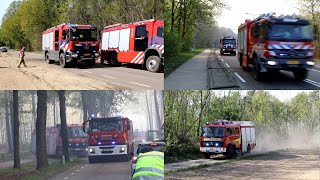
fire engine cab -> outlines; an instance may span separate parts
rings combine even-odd
[[[143,66],[141,67],[146,67],[148,71],[153,72],[160,72],[163,70],[164,58],[164,20],[151,20],[142,21],[129,24],[119,24],[108,26],[104,28],[102,38],[101,57],[101,61],[107,60],[110,65],[115,66],[119,66],[123,63],[126,63],[127,65],[134,64],[139,64]]]
[[[236,40],[233,36],[233,38],[226,36],[224,38],[220,39],[220,55],[224,55],[225,53],[229,53],[230,55],[234,55],[235,57],[236,53]]]
[[[88,132],[88,157],[89,163],[91,163],[104,159],[120,158],[125,160],[129,160],[133,153],[133,130],[132,121],[127,118],[121,117],[107,117],[105,118],[91,118],[83,123],[83,131]]]
[[[85,156],[87,153],[87,135],[84,131],[83,133],[82,127],[81,125],[73,124],[68,124],[67,126],[68,142],[68,150],[70,155]],[[47,154],[49,155],[53,155],[59,157],[63,154],[62,147],[61,129],[61,125],[57,124],[56,126],[48,127],[46,128],[46,132]],[[36,131],[34,130],[32,134],[31,145],[32,143],[32,151],[35,155],[36,151]]]
[[[296,79],[301,80],[305,79],[307,76],[307,68],[312,68],[315,63],[313,59],[314,51],[313,38],[309,21],[300,18],[294,15],[290,16],[277,16],[273,13],[265,15],[262,15],[253,20],[245,20],[245,23],[240,25],[238,28],[238,44],[237,48],[238,54],[238,58],[241,68],[245,70],[249,67],[253,69],[255,80],[261,80],[264,74],[268,72],[277,74],[280,70],[288,70],[293,72]]]
[[[59,62],[62,68],[69,67],[67,66],[71,65],[75,66],[77,63],[85,61],[88,66],[92,66],[95,64],[95,60],[99,55],[99,43],[97,40],[97,30],[95,26],[91,25],[67,24],[66,23],[50,28],[43,32],[42,41],[42,49],[44,53],[45,60],[49,63]]]
[[[248,153],[255,148],[256,144],[255,131],[255,127],[254,122],[250,121],[234,121],[220,120],[214,123],[206,123],[206,125],[202,127],[201,136],[200,147],[200,151],[203,152],[205,158],[209,159],[211,155],[222,154],[228,158],[232,158],[238,153],[243,153],[247,152]]]

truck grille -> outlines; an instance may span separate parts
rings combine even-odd
[[[276,53],[276,58],[279,59],[291,59],[295,58],[300,59],[307,59],[307,53],[311,50],[295,49],[297,50],[293,49],[283,49],[279,50],[271,50]]]
[[[110,147],[99,147],[100,150],[101,148],[101,153],[104,154],[112,154],[114,150],[114,146]]]
[[[87,53],[93,53],[94,49],[97,53],[98,51],[96,46],[88,46],[88,49],[85,48],[85,46],[75,46],[74,48],[76,53],[78,50],[80,55]]]
[[[87,143],[85,142],[71,142],[73,143],[68,143],[68,147],[71,148],[83,148],[87,147]]]

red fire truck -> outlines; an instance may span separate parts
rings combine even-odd
[[[220,55],[224,55],[225,53],[229,53],[230,55],[234,55],[235,57],[236,53],[236,40],[233,36],[233,38],[226,36],[224,38],[220,39]]]
[[[141,67],[146,67],[148,71],[153,72],[160,72],[163,70],[164,58],[164,20],[155,20],[151,19],[153,20],[142,21],[129,24],[118,24],[105,27],[103,31],[101,53],[101,61],[107,60],[110,65],[115,66],[119,66],[123,63],[127,63],[127,65],[133,64],[137,64],[144,65]]]
[[[229,158],[233,158],[237,153],[242,153],[249,152],[254,149],[256,145],[255,130],[255,124],[251,121],[234,121],[220,120],[216,122],[211,124],[206,122],[206,125],[202,127],[201,136],[200,147],[200,151],[204,153],[204,158],[209,159],[211,155],[218,154],[222,154]]]
[[[59,62],[62,67],[64,68],[70,65],[74,66],[79,62],[85,61],[87,65],[92,66],[95,64],[95,60],[99,55],[99,43],[97,40],[97,30],[95,26],[91,25],[67,24],[66,23],[50,28],[43,32],[42,41],[42,49],[44,53],[45,60],[49,63]]]
[[[125,160],[129,160],[133,153],[133,130],[132,121],[127,118],[121,117],[109,117],[105,118],[91,118],[83,123],[83,127],[84,131],[88,133],[88,158],[90,163],[96,162],[101,159],[112,159],[112,157],[120,158]]]
[[[281,70],[288,70],[293,72],[296,79],[301,81],[307,77],[307,68],[312,68],[315,63],[313,59],[314,53],[313,37],[312,36],[311,29],[309,21],[300,18],[294,15],[292,16],[275,16],[275,14],[268,14],[266,15],[262,15],[253,20],[245,20],[245,23],[240,25],[238,29],[238,44],[237,48],[238,54],[238,58],[241,68],[245,70],[249,67],[251,67],[254,73],[254,78],[257,80],[261,80],[266,72],[277,73]]]
[[[81,125],[73,124],[69,124],[67,125],[68,141],[68,148],[70,155],[74,155],[83,156],[87,154],[87,135],[84,131],[83,133],[82,127]],[[56,126],[52,127],[47,127],[46,130],[47,152],[48,155],[54,155],[58,157],[62,156],[62,145],[61,130],[61,126],[62,125],[58,124]],[[32,134],[32,152],[36,154],[36,131],[34,130]]]

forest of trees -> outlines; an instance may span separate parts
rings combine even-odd
[[[285,101],[281,101],[267,91],[232,91],[166,91],[165,94],[165,144],[166,142],[165,150],[166,156],[171,157],[193,152],[199,154],[199,138],[200,128],[207,122],[214,122],[217,120],[250,120],[255,122],[256,126],[256,132],[257,136],[264,134],[274,134],[285,138],[298,132],[301,135],[311,136],[316,133],[320,134],[320,91],[309,91],[300,93],[290,100]]]
[[[0,42],[12,48],[19,48],[24,44],[28,50],[40,50],[41,46],[41,42],[42,32],[47,29],[62,23],[94,24],[100,32],[105,26],[118,23],[128,23],[150,19],[159,19],[163,18],[163,0],[30,0],[24,1],[18,0],[12,2],[8,8],[3,18],[0,33]]]
[[[319,33],[320,27],[320,1],[318,0],[300,0],[299,3],[299,9],[303,16],[310,20],[311,24],[312,24],[312,28],[314,36],[316,49],[316,57],[319,58],[320,58],[320,31]]]
[[[140,123],[147,123],[147,127],[155,130],[160,129],[163,124],[163,95],[162,91],[130,91],[127,90],[123,91],[0,91],[0,154],[7,153],[12,154],[18,147],[18,151],[23,152],[31,152],[31,135],[34,129],[45,130],[45,127],[51,126],[58,124],[65,125],[69,123],[81,124],[82,121],[86,120],[93,114],[97,117],[104,117],[118,115],[118,113],[130,110],[134,111],[133,121],[144,121]],[[38,131],[44,133],[38,136],[39,142],[43,141],[45,131]],[[41,160],[41,167],[46,166],[45,162]],[[147,122],[140,118],[144,116],[147,120]],[[135,122],[133,124],[140,124]],[[138,127],[133,128],[138,129]]]
[[[226,5],[224,4],[222,0],[212,0],[208,1],[204,0],[165,0],[165,9],[164,13],[165,21],[165,42],[171,47],[166,49],[166,56],[170,57],[179,52],[189,50],[194,44],[194,38],[196,33],[199,32],[201,33],[202,29],[199,28],[201,24],[213,25],[214,19],[221,11]],[[209,46],[211,46],[211,43],[206,43],[205,46]],[[203,44],[195,44],[201,47],[204,46]]]

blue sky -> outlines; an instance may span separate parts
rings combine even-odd
[[[9,7],[10,3],[14,1],[15,0],[1,0],[0,5],[0,24],[2,24],[2,18],[5,13],[7,8]]]

